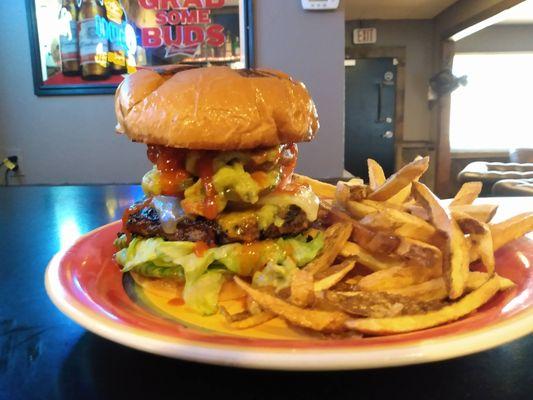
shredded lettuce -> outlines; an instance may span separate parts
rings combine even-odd
[[[122,272],[133,271],[146,276],[172,278],[185,280],[184,299],[187,305],[202,314],[209,314],[216,311],[216,300],[225,275],[229,272],[243,276],[253,276],[253,283],[257,286],[272,286],[278,290],[288,286],[295,269],[304,265],[315,258],[324,245],[323,233],[319,232],[315,237],[301,235],[291,238],[264,241],[254,244],[255,248],[250,248],[250,245],[235,243],[208,249],[200,256],[195,253],[195,243],[180,241],[166,241],[161,238],[134,238],[127,247],[119,250],[115,255],[115,259],[122,267]]]

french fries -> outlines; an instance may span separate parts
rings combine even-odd
[[[325,233],[325,243],[323,251],[319,256],[304,267],[304,270],[312,276],[324,270],[330,266],[341,251],[350,236],[352,229],[352,225],[345,223],[337,223],[328,228]]]
[[[429,157],[424,157],[408,164],[390,177],[378,188],[371,193],[368,198],[373,200],[382,201],[389,199],[396,194],[402,189],[410,184],[421,176],[429,168]]]
[[[500,290],[500,285],[498,279],[494,277],[472,292],[468,294],[458,301],[440,309],[423,314],[410,315],[387,318],[370,318],[347,320],[346,327],[366,334],[375,335],[385,335],[401,333],[430,328],[448,322],[456,320],[470,313],[478,308],[485,303]]]
[[[373,192],[385,183],[386,179],[384,172],[381,166],[374,160],[369,158],[367,161],[369,180],[369,186]]]
[[[344,324],[347,319],[346,315],[339,311],[333,311],[311,310],[298,307],[288,303],[274,296],[253,288],[235,275],[234,280],[239,286],[263,308],[298,326],[319,331],[329,332],[342,331]]]
[[[328,214],[323,248],[317,257],[302,268],[291,271],[290,286],[278,291],[268,288],[259,290],[236,276],[233,281],[246,293],[248,303],[255,305],[244,312],[232,315],[221,309],[230,327],[244,329],[261,324],[278,317],[293,325],[326,333],[353,331],[367,335],[388,335],[425,329],[457,320],[478,309],[499,291],[514,287],[514,282],[497,274],[494,253],[499,248],[533,230],[533,212],[525,213],[496,224],[490,223],[496,212],[498,206],[473,203],[481,192],[481,183],[465,183],[447,208],[428,188],[417,180],[428,169],[429,157],[418,157],[387,179],[382,168],[376,161],[368,159],[369,184],[357,178],[333,186],[296,174],[294,180],[311,186],[321,198],[322,211]],[[483,262],[487,272],[470,270],[470,263],[479,259]]]
[[[475,205],[469,204],[467,205],[460,205],[450,206],[450,210],[460,212],[470,216],[482,222],[490,222],[496,213],[498,206],[489,204],[483,204]]]
[[[478,197],[481,192],[482,188],[482,182],[465,182],[462,186],[450,204],[450,207],[453,207],[463,205],[468,205],[472,204],[477,197]]]

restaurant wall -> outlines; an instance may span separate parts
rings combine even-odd
[[[277,68],[287,72],[305,83],[316,103],[320,119],[320,130],[315,141],[300,145],[300,157],[297,170],[317,177],[337,177],[342,173],[344,161],[344,13],[343,7],[335,11],[321,12],[309,12],[302,9],[300,1],[272,0],[255,1],[256,62],[258,66]]]
[[[455,48],[457,53],[484,52],[533,52],[533,24],[531,25],[495,25],[484,29],[457,42]]]
[[[354,45],[352,38],[353,29],[360,27],[377,27],[377,42],[374,46],[381,47],[398,46],[406,48],[405,106],[404,125],[404,140],[431,140],[431,115],[427,105],[427,99],[428,81],[432,74],[432,45],[433,25],[431,20],[388,20],[366,21],[346,21],[346,47],[367,46],[369,45]]]
[[[34,184],[93,183],[126,183],[137,182],[148,167],[143,146],[129,142],[126,138],[114,133],[115,118],[113,108],[113,96],[36,97],[33,92],[32,75],[25,5],[25,1],[0,1],[0,24],[5,34],[0,51],[2,63],[0,78],[0,148],[18,149],[22,152],[24,177],[20,179],[12,179],[13,183]],[[343,69],[344,45],[343,41],[344,15],[342,10],[318,13],[304,12],[298,2],[278,0],[255,1],[256,57],[258,66],[268,66],[285,70],[306,83],[316,101],[320,114],[322,127],[316,143],[302,145],[299,171],[321,177],[336,176],[343,170],[343,107],[344,80]]]

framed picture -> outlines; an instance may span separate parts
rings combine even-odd
[[[35,95],[39,96],[54,95],[112,94],[125,75],[143,68],[164,68],[171,65],[225,65],[235,68],[253,68],[253,21],[252,0],[26,0]]]

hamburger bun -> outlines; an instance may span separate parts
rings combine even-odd
[[[311,141],[318,129],[319,124],[315,105],[304,85],[281,72],[272,70],[234,70],[227,67],[211,67],[207,68],[179,69],[170,74],[144,69],[126,77],[117,90],[115,98],[115,107],[117,119],[117,132],[124,134],[134,141],[177,148],[212,150],[235,150],[274,146],[285,143]]]

